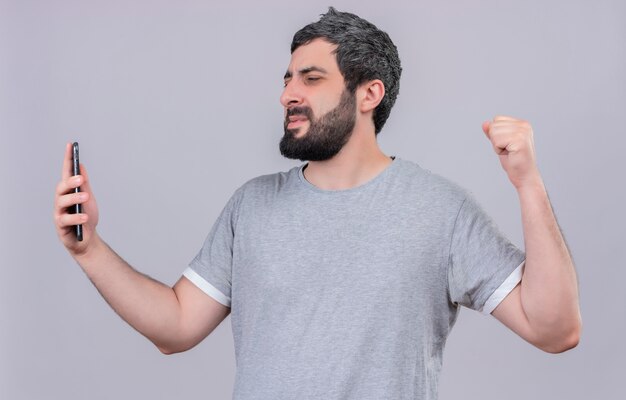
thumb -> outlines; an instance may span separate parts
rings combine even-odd
[[[491,124],[491,122],[490,121],[486,121],[482,123],[482,127],[483,131],[487,137],[488,139],[489,137],[489,132]]]

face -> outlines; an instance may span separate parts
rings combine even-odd
[[[281,97],[281,102],[285,109],[284,135],[280,143],[281,154],[287,158],[314,161],[327,160],[335,156],[348,141],[354,128],[356,119],[356,104],[355,95],[346,90],[344,81],[333,53],[335,46],[321,39],[317,39],[295,50],[285,77],[285,88]]]

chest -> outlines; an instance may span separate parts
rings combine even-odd
[[[418,206],[402,205],[393,207],[377,199],[365,199],[358,206],[348,201],[309,204],[277,201],[260,208],[238,226],[234,250],[233,279],[233,291],[250,301],[297,302],[304,297],[311,298],[322,296],[338,299],[349,293],[353,302],[371,301],[371,294],[390,293],[401,298],[412,298],[434,287],[444,288],[445,280],[446,247],[449,243],[444,222],[431,213],[425,212]]]

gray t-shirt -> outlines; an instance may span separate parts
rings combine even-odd
[[[217,301],[230,307],[236,359],[235,400],[270,399],[274,400],[341,399],[436,399],[444,345],[457,316],[460,304],[488,314],[519,280],[524,254],[504,237],[467,191],[411,162],[396,158],[383,172],[367,183],[349,190],[328,191],[317,188],[304,179],[303,165],[281,173],[257,177],[246,183],[234,193],[210,232],[202,248],[183,274]]]

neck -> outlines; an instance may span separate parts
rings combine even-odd
[[[381,151],[376,140],[374,133],[361,130],[355,128],[349,140],[339,153],[329,160],[309,162],[304,172],[305,177],[310,183],[323,190],[343,190],[352,188],[362,185],[375,177],[388,167],[392,160]]]

